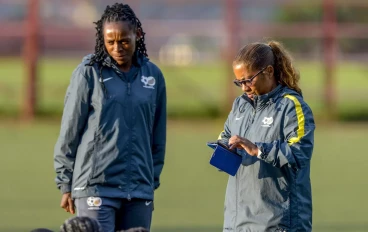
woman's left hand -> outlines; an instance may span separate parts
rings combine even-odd
[[[253,156],[257,156],[258,154],[258,147],[247,139],[239,136],[237,135],[233,136],[229,139],[229,141],[230,149],[236,149],[234,148],[243,149],[250,155]]]

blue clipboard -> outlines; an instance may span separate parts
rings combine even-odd
[[[209,163],[215,167],[227,173],[232,176],[235,176],[242,162],[242,157],[238,154],[233,151],[229,150],[226,145],[219,142],[209,142],[206,144],[210,147],[214,149],[214,151],[211,158]]]

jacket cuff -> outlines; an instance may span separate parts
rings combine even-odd
[[[268,155],[265,151],[265,149],[262,145],[262,143],[258,143],[256,142],[255,144],[258,148],[258,152],[257,157],[262,160],[265,160],[266,159]]]
[[[69,193],[71,192],[71,185],[65,184],[64,184],[60,186],[60,189],[62,194]]]

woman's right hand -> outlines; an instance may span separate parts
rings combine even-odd
[[[61,208],[63,208],[66,212],[70,212],[71,214],[75,214],[75,207],[74,202],[71,196],[71,193],[64,193],[62,196],[61,202],[60,204]]]

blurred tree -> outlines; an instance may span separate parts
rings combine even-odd
[[[321,5],[304,5],[300,7],[280,6],[278,12],[275,16],[275,20],[282,23],[318,23],[322,21],[323,13]],[[354,6],[353,8],[347,4],[343,5],[337,5],[337,22],[342,23],[363,24],[368,23],[367,8]],[[311,39],[307,41],[303,39],[298,39],[290,38],[282,40],[284,41],[292,51],[309,55],[313,55],[316,50],[320,50],[319,39]],[[344,38],[339,40],[339,49],[340,53],[357,53],[368,52],[368,46],[367,39],[363,38]]]

